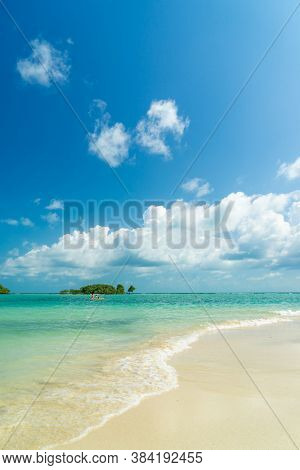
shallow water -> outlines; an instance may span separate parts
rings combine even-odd
[[[85,433],[89,428],[103,424],[107,419],[138,403],[144,396],[160,393],[177,385],[176,371],[166,361],[175,353],[184,349],[201,334],[218,326],[224,328],[245,327],[280,321],[291,321],[294,315],[300,314],[300,294],[235,294],[150,294],[115,296],[106,296],[102,302],[91,302],[88,296],[79,296],[35,294],[0,296],[0,448],[42,448],[67,441]]]

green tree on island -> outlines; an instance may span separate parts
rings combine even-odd
[[[95,294],[100,294],[107,295],[116,294],[116,289],[114,286],[107,284],[91,284],[93,285],[88,285],[80,287],[80,289],[65,289],[61,291],[60,290],[60,294],[82,294],[89,295],[94,293]]]
[[[125,294],[125,290],[123,284],[118,284],[117,287],[107,284],[94,284],[90,285],[83,286],[78,289],[65,289],[60,291],[60,294],[84,294],[88,295],[93,294],[102,294],[106,295],[119,294]],[[136,289],[132,284],[128,289],[127,293],[133,293]],[[2,292],[5,293],[7,292]]]
[[[4,286],[0,284],[0,294],[9,294],[10,290],[9,289],[4,287]]]
[[[91,293],[98,294],[105,294],[107,295],[116,293],[116,289],[114,286],[107,284],[92,284],[94,285],[89,285],[81,287],[80,289],[80,293],[85,294],[93,294]]]
[[[124,294],[125,292],[124,286],[122,284],[118,284],[116,288],[116,294]]]

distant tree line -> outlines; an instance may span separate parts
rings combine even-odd
[[[93,284],[84,286],[79,289],[67,289],[60,291],[60,294],[74,294],[72,295],[81,294],[90,294],[88,295],[95,294],[109,295],[118,294],[125,294],[125,289],[123,285],[119,284],[115,287],[111,285],[107,284]],[[127,291],[128,293],[132,293],[137,289],[131,284]]]
[[[0,286],[0,294],[9,294],[10,292],[10,290],[2,285],[1,283]]]

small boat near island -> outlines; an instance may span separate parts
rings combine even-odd
[[[104,300],[104,297],[101,297],[97,294],[91,294],[91,296],[90,300],[93,301],[100,301]]]

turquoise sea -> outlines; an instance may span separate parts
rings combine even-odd
[[[86,296],[43,294],[13,294],[0,296],[0,448],[45,448],[77,438],[93,427],[102,425],[111,417],[139,403],[142,398],[168,390],[177,386],[176,372],[168,363],[168,359],[174,354],[186,348],[202,334],[215,329],[215,325],[222,329],[258,326],[275,322],[292,321],[294,316],[300,314],[300,293],[261,293],[257,294],[241,293],[227,294],[143,294],[106,296],[103,301],[93,302]]]

